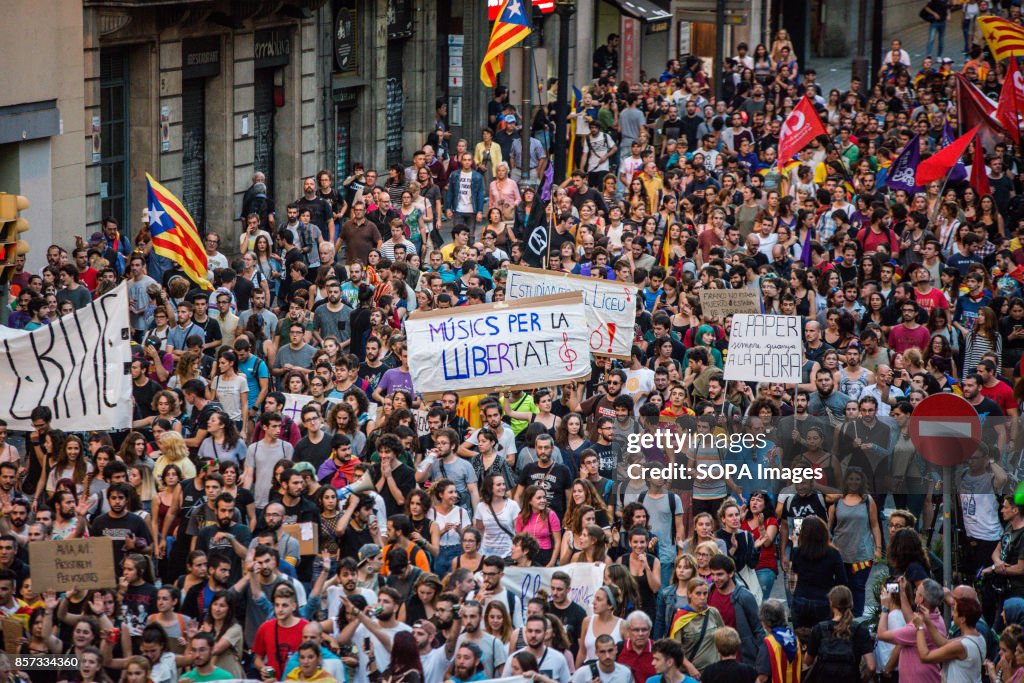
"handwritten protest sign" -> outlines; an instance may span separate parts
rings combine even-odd
[[[312,399],[311,395],[301,394],[284,393],[285,401],[283,408],[281,410],[282,415],[289,418],[296,424],[301,424],[301,411]]]
[[[557,571],[565,571],[571,577],[571,587],[569,591],[569,598],[586,609],[588,614],[592,614],[592,606],[594,594],[603,583],[605,563],[574,563],[563,566],[550,568],[534,567],[529,568],[513,567],[506,567],[501,585],[515,594],[518,598],[516,608],[522,613],[512,616],[517,624],[525,620],[527,603],[542,588],[550,595],[550,584],[552,575]]]
[[[27,617],[24,621],[12,616],[4,616],[0,621],[0,631],[2,631],[4,642],[4,651],[8,654],[19,654],[21,646],[20,639],[24,636],[27,623]]]
[[[123,284],[83,307],[50,324],[31,331],[0,327],[0,414],[11,430],[29,431],[33,428],[30,413],[35,407],[49,407],[53,414],[53,426],[69,432],[130,428],[132,420],[132,384],[130,374],[131,353],[127,286]]]
[[[581,292],[573,292],[542,297],[447,309],[414,312],[407,320],[408,360],[414,390],[428,400],[438,399],[445,390],[469,393],[514,388],[548,387],[590,377],[591,369],[586,312]]]
[[[633,329],[635,324],[637,287],[619,282],[603,280],[520,266],[509,266],[506,287],[507,299],[520,299],[566,292],[578,291],[583,294],[590,334],[589,341],[591,352],[597,356],[609,356],[629,360],[633,340]]]
[[[801,318],[793,316],[734,314],[724,373],[725,380],[768,382],[779,382],[787,384],[799,383],[802,379],[803,352]]]
[[[728,315],[740,313],[759,314],[761,310],[760,296],[758,291],[744,288],[745,289],[699,289],[700,304],[704,317],[722,319]]]
[[[115,572],[113,538],[100,536],[86,539],[35,541],[29,544],[29,557],[32,570],[33,587],[37,586],[40,593],[51,590],[62,592],[74,587],[83,590],[115,587],[117,583]]]
[[[431,431],[427,421],[427,415],[428,411],[420,409],[412,410],[416,430],[418,436],[424,436],[430,434]]]
[[[315,555],[319,552],[318,545],[318,530],[316,526],[313,522],[302,522],[282,525],[281,530],[299,541],[300,551],[300,555],[304,556],[309,555]]]

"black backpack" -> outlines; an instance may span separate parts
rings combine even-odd
[[[848,638],[837,638],[832,631],[833,625],[829,624],[822,629],[823,633],[819,648],[810,677],[805,677],[805,683],[830,682],[858,680],[859,674],[859,664],[853,648],[853,634]]]

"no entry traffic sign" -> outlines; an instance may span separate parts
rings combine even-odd
[[[955,466],[965,462],[976,449],[981,439],[981,422],[975,409],[967,400],[954,394],[937,394],[925,398],[914,410],[910,418],[910,437],[915,447],[926,461],[939,466]]]

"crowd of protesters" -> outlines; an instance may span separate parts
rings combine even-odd
[[[769,45],[740,46],[717,90],[697,58],[672,59],[658,78],[616,82],[617,35],[600,48],[573,122],[571,177],[551,183],[554,115],[542,107],[525,120],[498,87],[479,141],[453,138],[440,100],[436,129],[408,163],[377,170],[358,164],[335,186],[328,171],[306,179],[298,200],[269,196],[264,175],[255,175],[236,226],[208,226],[203,235],[213,290],[202,289],[153,248],[148,228],[104,220],[101,232],[46,250],[47,267],[14,275],[9,327],[34,331],[127,281],[132,336],[133,426],[130,432],[65,433],[45,406],[32,411],[33,432],[19,436],[0,423],[0,612],[21,621],[24,635],[7,653],[77,656],[77,668],[30,672],[36,683],[253,679],[373,683],[458,683],[519,675],[544,683],[881,681],[1020,682],[1024,677],[1024,506],[1014,499],[1024,432],[1018,428],[1024,339],[1024,164],[1012,142],[998,143],[983,159],[989,194],[962,181],[894,191],[886,185],[889,165],[915,134],[925,158],[940,147],[946,123],[957,123],[951,59],[912,62],[897,40],[875,83],[824,92],[781,30]],[[527,265],[636,286],[636,321],[629,361],[596,358],[588,382],[468,396],[413,384],[403,323],[410,312],[502,302],[509,265]],[[756,290],[764,313],[802,316],[806,360],[800,385],[724,380],[732,318],[703,311],[701,289]],[[918,402],[943,391],[963,396],[985,421],[983,442],[955,477],[953,567],[936,557],[940,471],[924,461],[911,444],[909,418]],[[112,537],[119,583],[100,590],[34,591],[26,547],[34,540]],[[637,479],[629,466],[663,462],[818,469],[816,477]],[[791,159],[776,159],[781,122],[806,95],[830,131]],[[637,449],[636,436],[658,430],[701,435],[757,434],[755,448]],[[998,92],[1005,69],[975,45],[962,72],[985,92]],[[507,571],[547,567],[545,588],[525,596],[502,581]],[[605,564],[600,587],[573,586],[574,563]],[[12,680],[29,676],[0,656],[0,674]],[[520,132],[526,124],[533,134],[525,163]]]

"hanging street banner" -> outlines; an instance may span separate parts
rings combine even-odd
[[[590,377],[591,369],[586,310],[581,292],[572,292],[547,296],[456,308],[414,312],[407,318],[408,362],[414,391],[431,401],[447,390],[471,394],[518,388],[550,387]]]
[[[589,332],[589,347],[594,356],[609,356],[626,360],[630,358],[636,314],[637,287],[618,282],[597,279],[520,266],[509,266],[506,284],[506,296],[508,300],[579,291],[583,294]]]
[[[787,384],[796,384],[801,382],[803,359],[802,328],[800,316],[735,314],[733,320],[723,378],[730,380],[765,382],[779,382]]]
[[[0,416],[11,430],[29,431],[33,429],[30,412],[38,406],[48,406],[53,414],[52,427],[67,432],[129,429],[133,413],[130,365],[132,361],[127,283],[123,284],[94,300],[90,304],[51,323],[31,331],[0,327]]]

